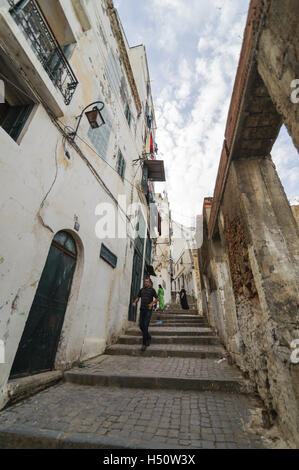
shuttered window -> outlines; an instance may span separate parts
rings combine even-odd
[[[118,153],[117,162],[117,171],[124,182],[125,171],[126,167],[126,162],[123,156],[121,151],[119,149]]]
[[[117,264],[117,256],[114,254],[102,243],[101,248],[100,257],[103,259],[114,268],[116,268]]]

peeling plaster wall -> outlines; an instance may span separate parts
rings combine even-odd
[[[128,308],[130,297],[133,253],[134,247],[129,238],[98,239],[95,233],[95,227],[100,217],[94,214],[98,203],[110,203],[113,210],[117,211],[116,205],[76,150],[70,144],[65,143],[71,159],[65,156],[61,134],[46,112],[47,101],[36,105],[36,110],[21,140],[15,143],[0,126],[0,163],[1,167],[0,186],[1,197],[0,216],[3,223],[0,238],[0,338],[5,340],[5,363],[0,369],[0,408],[5,405],[7,398],[7,381],[54,235],[61,230],[68,230],[76,240],[78,257],[71,291],[55,362],[55,369],[67,369],[78,359],[83,360],[101,353],[128,325]],[[134,187],[141,179],[141,168],[133,167],[131,162],[141,154],[143,144],[144,116],[138,118],[126,70],[120,58],[117,42],[112,32],[109,18],[106,13],[104,2],[84,2],[86,16],[92,28],[83,31],[70,2],[63,2],[64,20],[70,21],[70,28],[75,36],[76,44],[70,62],[79,83],[70,106],[62,106],[63,116],[59,119],[67,126],[76,127],[76,118],[85,106],[101,97],[111,120],[111,125],[104,156],[100,153],[90,137],[88,122],[84,115],[79,130],[79,136],[95,149],[98,155],[77,137],[76,144],[115,197],[125,196],[127,204],[140,201],[138,192]],[[116,168],[116,154],[119,148],[127,162],[125,178],[132,183],[124,182],[112,168]],[[102,241],[118,258],[116,270],[99,257]],[[147,98],[146,82],[138,77],[140,99],[143,104]],[[130,128],[125,116],[124,96],[130,105],[132,120]],[[23,66],[22,47],[20,47],[16,69]],[[74,218],[76,214],[80,225],[79,233],[74,230]],[[26,39],[19,34],[21,46],[27,47]],[[115,64],[112,72],[110,58],[112,53]],[[1,13],[8,16],[5,5]],[[138,69],[133,67],[133,73],[138,74]]]
[[[291,93],[296,90],[290,85],[294,80],[299,78],[299,49],[298,38],[299,34],[298,17],[298,4],[297,0],[267,0],[265,2],[267,9],[267,13],[262,30],[257,53],[258,70],[278,111],[284,118],[284,122],[287,127],[289,132],[293,139],[294,144],[299,152],[299,108],[298,103],[291,102]]]
[[[292,211],[295,219],[298,225],[299,225],[299,205],[293,205],[295,206],[291,206]]]
[[[164,290],[164,299],[165,305],[171,303],[171,286],[170,263],[170,217],[168,197],[166,193],[160,194],[156,193],[155,196],[155,200],[159,212],[161,216],[161,236],[158,236],[153,247],[153,266],[156,276],[152,278],[154,288],[158,291],[159,284],[161,284]]]
[[[205,257],[208,261],[203,268],[203,277],[205,285],[209,284],[208,306],[211,323],[218,331],[231,357],[248,376],[256,387],[268,410],[270,423],[277,417],[286,438],[298,444],[299,414],[298,389],[298,365],[291,363],[291,341],[299,338],[298,285],[298,228],[271,159],[257,159],[239,160],[232,163],[229,172],[218,222],[221,243],[216,239],[204,241]]]
[[[208,318],[219,331],[232,358],[252,380],[268,409],[268,420],[271,424],[276,417],[285,438],[299,446],[299,366],[291,361],[292,341],[299,338],[299,233],[296,221],[296,211],[291,209],[273,163],[269,155],[282,123],[286,125],[296,148],[299,149],[298,112],[297,93],[293,82],[299,75],[298,20],[298,2],[294,0],[251,0],[244,37],[243,46],[227,121],[226,134],[213,199],[206,198],[204,205],[204,239],[200,254],[201,281],[203,290],[207,297]],[[220,236],[224,261],[229,274],[226,280],[223,274],[217,275],[219,259],[217,236]],[[209,284],[216,284],[214,299],[212,306]],[[225,305],[224,310],[219,316],[221,305]]]

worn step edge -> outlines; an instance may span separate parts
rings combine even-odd
[[[173,335],[165,336],[154,336],[152,333],[151,337],[152,339],[151,343],[156,345],[161,344],[182,344],[205,345],[203,344],[215,345],[220,344],[219,338],[216,336],[171,336]],[[118,340],[118,344],[141,344],[142,340],[142,336],[125,335],[127,336],[121,336]]]
[[[122,347],[120,348],[115,345],[105,350],[106,355],[134,356],[153,357],[168,357],[197,358],[203,358],[201,359],[210,358],[222,358],[225,353],[220,350],[208,351],[203,349],[195,351],[187,350],[175,350],[153,349],[149,348],[142,352],[141,352],[139,346],[138,348]]]
[[[177,319],[161,318],[151,317],[151,321],[156,321],[156,322],[160,321],[172,323],[179,323],[189,325],[187,324],[193,323],[199,325],[208,325],[208,323],[207,322],[203,322],[196,319],[186,319],[188,320],[181,319]]]
[[[195,320],[193,319],[203,322],[207,320],[204,320],[197,315],[180,315],[162,314],[152,314],[151,317],[154,318],[162,318],[166,319],[166,318],[170,319],[179,320]]]
[[[13,425],[6,428],[0,428],[0,448],[3,449],[149,449],[160,449],[177,448],[169,445],[162,445],[158,442],[153,440],[151,443],[141,443],[136,440],[129,438],[125,440],[113,437],[99,436],[89,433],[70,433],[66,435],[60,431],[36,429],[26,426],[19,426]]]
[[[170,331],[165,331],[161,328],[158,329],[160,330],[156,330],[152,333],[152,337],[153,335],[162,336],[174,336],[172,337],[191,336],[197,337],[204,336],[213,336],[215,335],[214,331],[207,328],[207,331],[174,331],[176,330]],[[142,336],[141,332],[137,330],[128,330],[126,333],[127,336]],[[154,327],[153,325],[150,325],[150,333]]]
[[[208,323],[195,318],[194,319],[190,319],[186,318],[187,319],[182,319],[164,318],[152,316],[151,319],[151,321],[164,321],[182,323],[188,324],[191,323],[195,323],[199,325],[208,325]]]
[[[188,312],[178,311],[177,312],[171,311],[167,311],[161,312],[157,311],[153,311],[153,314],[163,315],[180,316],[188,316],[193,315],[191,316],[196,316],[199,318],[204,319],[204,317],[199,315],[197,311],[195,311],[189,310]]]
[[[162,311],[158,310],[155,310],[156,313],[172,313],[177,314],[175,313],[184,314],[188,314],[189,312],[193,312],[199,315],[198,309],[194,308],[189,308],[189,310],[184,309],[180,308],[166,308]],[[204,316],[202,315],[200,315],[200,316]]]
[[[50,371],[25,377],[9,380],[8,385],[8,393],[9,399],[6,407],[10,406],[24,400],[37,393],[60,382],[63,378],[63,371]]]
[[[189,322],[181,321],[174,321],[154,319],[153,320],[152,318],[150,323],[154,326],[154,324],[162,321],[164,325],[165,324],[167,324],[170,326],[174,325],[173,326],[190,327],[204,328],[208,328],[210,327],[208,324],[195,321],[187,321]]]
[[[240,379],[227,379],[211,378],[207,379],[197,378],[173,377],[134,375],[105,374],[85,372],[68,371],[64,375],[66,381],[75,384],[90,386],[101,386],[110,387],[133,388],[160,389],[178,390],[205,391],[244,394],[253,393],[253,389],[245,382]]]

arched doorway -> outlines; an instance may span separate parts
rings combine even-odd
[[[75,241],[69,233],[62,231],[57,233],[52,242],[49,252],[30,311],[11,371],[10,378],[25,376],[48,371],[53,368],[57,349],[69,296],[76,264],[77,254]]]

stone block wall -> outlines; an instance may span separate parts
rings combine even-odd
[[[298,288],[295,283],[298,278],[298,260],[295,246],[298,241],[298,228],[270,157],[263,159],[245,159],[233,162],[230,169],[218,219],[218,232],[203,245],[205,252],[205,269],[201,268],[208,295],[208,317],[220,336],[232,359],[252,381],[268,410],[268,420],[273,423],[276,416],[287,438],[298,443],[299,418],[298,385],[299,370],[297,365],[291,363],[291,341],[299,337],[298,300]]]

